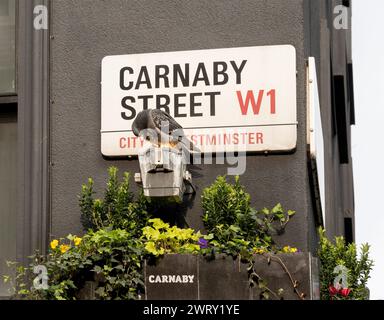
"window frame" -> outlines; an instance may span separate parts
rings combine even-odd
[[[18,23],[17,25],[18,18],[18,14],[19,0],[14,0],[15,8],[14,17],[15,31],[14,38],[15,42],[14,59],[14,91],[8,92],[1,92],[0,90],[0,105],[6,103],[4,104],[11,103],[17,103],[18,87]]]

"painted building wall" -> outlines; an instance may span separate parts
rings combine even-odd
[[[317,64],[321,114],[324,137],[325,189],[325,212],[326,216],[325,227],[329,237],[344,235],[348,241],[354,240],[354,201],[353,160],[351,156],[351,126],[355,124],[355,120],[353,82],[353,67],[351,43],[351,31],[353,20],[353,1],[345,0],[331,0],[329,1],[307,1],[306,3],[309,14],[307,15],[306,42],[310,55],[315,57]],[[347,220],[351,221],[351,228],[344,226]],[[341,22],[343,27],[339,28]]]
[[[71,233],[80,233],[81,229],[77,195],[81,185],[89,177],[93,177],[100,191],[104,188],[108,166],[115,165],[122,171],[139,172],[138,162],[134,160],[109,161],[103,158],[100,152],[100,84],[101,61],[104,56],[111,55],[201,49],[286,44],[294,45],[297,55],[297,94],[298,134],[297,151],[288,155],[252,155],[247,158],[247,171],[241,178],[241,182],[251,194],[254,206],[259,209],[272,206],[279,202],[287,209],[297,210],[297,214],[280,241],[295,246],[303,250],[312,250],[315,245],[315,226],[311,201],[307,165],[306,126],[306,59],[309,53],[309,43],[306,38],[306,1],[299,0],[289,1],[270,0],[266,1],[148,1],[102,0],[62,1],[52,0],[51,5],[51,32],[50,85],[50,96],[54,103],[50,107],[51,197],[51,234],[56,237]],[[202,229],[200,197],[202,189],[212,183],[217,175],[226,174],[226,165],[211,165],[192,167],[193,181],[199,187],[196,197],[184,214],[189,227]]]
[[[1,203],[0,210],[0,275],[9,274],[9,269],[5,261],[14,261],[16,258],[16,245],[15,241],[16,235],[16,224],[17,208],[16,204],[17,194],[17,186],[15,177],[17,170],[17,129],[16,116],[12,108],[8,105],[2,105],[0,112],[0,199]],[[1,278],[0,285],[0,297],[8,294],[8,286],[4,285]]]
[[[271,207],[280,201],[286,209],[296,210],[297,214],[279,241],[299,248],[304,251],[316,252],[316,220],[307,165],[306,120],[306,60],[310,55],[316,58],[325,151],[325,197],[326,227],[329,236],[347,234],[346,219],[352,221],[352,240],[354,229],[354,200],[350,126],[354,124],[353,78],[351,54],[351,1],[341,0],[202,0],[198,1],[112,0],[18,0],[16,28],[17,38],[17,71],[16,94],[9,97],[0,97],[0,103],[14,103],[13,118],[9,119],[4,109],[0,110],[0,124],[11,127],[1,134],[2,156],[7,165],[2,166],[0,190],[9,208],[2,211],[1,226],[9,226],[1,235],[1,259],[27,261],[27,257],[37,249],[46,251],[50,238],[82,233],[77,196],[83,183],[90,177],[94,177],[96,189],[102,191],[105,185],[108,167],[115,165],[122,171],[139,172],[138,160],[108,160],[103,158],[100,151],[100,95],[101,61],[104,56],[111,55],[217,48],[290,44],[296,47],[298,136],[296,152],[283,155],[250,155],[247,160],[247,171],[240,179],[251,194],[255,208]],[[190,228],[202,229],[200,197],[202,189],[212,183],[217,175],[226,174],[227,165],[194,166],[191,170],[198,191],[195,199],[176,215],[179,220],[185,219]],[[49,9],[49,30],[36,30],[32,27],[35,16],[33,12],[36,5],[44,5]],[[348,9],[348,29],[335,29],[333,24],[335,16],[334,9],[338,4]],[[175,212],[168,212],[171,221]]]
[[[251,46],[290,44],[296,48],[297,60],[297,97],[298,131],[297,149],[294,153],[282,155],[250,155],[247,160],[247,171],[240,179],[252,196],[253,205],[258,209],[272,206],[279,202],[287,209],[297,210],[297,214],[279,241],[314,253],[316,249],[316,217],[312,201],[307,164],[306,117],[306,62],[309,55],[316,58],[324,136],[326,191],[326,225],[330,236],[344,234],[344,218],[354,216],[352,162],[350,158],[350,125],[354,122],[351,77],[350,30],[337,30],[333,27],[334,7],[341,4],[350,9],[350,1],[329,0],[205,1],[151,1],[115,0],[111,1],[93,0],[19,0],[17,29],[18,35],[18,145],[17,258],[22,261],[37,248],[45,250],[50,237],[60,237],[69,233],[80,234],[82,230],[77,194],[88,177],[94,178],[96,189],[103,191],[109,166],[116,165],[121,171],[140,172],[137,160],[108,160],[103,158],[100,151],[100,134],[101,112],[100,100],[101,60],[108,55]],[[210,165],[192,167],[193,180],[198,187],[197,197],[181,213],[190,227],[202,230],[200,197],[202,189],[212,183],[217,175],[226,174],[227,165]],[[50,21],[48,30],[33,30],[34,6],[42,4],[49,8]],[[170,219],[174,213],[169,211]]]

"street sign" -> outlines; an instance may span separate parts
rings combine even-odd
[[[105,57],[102,62],[101,129],[101,153],[106,156],[124,156],[137,155],[139,150],[143,145],[142,139],[134,136],[130,128],[136,116],[141,110],[159,108],[169,113],[184,129],[185,134],[192,140],[203,153],[238,151],[254,152],[275,151],[290,151],[295,149],[297,137],[296,96],[296,49],[290,45],[275,46],[250,47],[121,55]]]

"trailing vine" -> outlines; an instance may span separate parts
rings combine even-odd
[[[274,236],[284,233],[286,226],[295,214],[292,210],[285,211],[280,203],[271,209],[263,208],[260,212],[250,206],[250,195],[240,183],[239,177],[235,177],[234,184],[228,183],[225,176],[219,176],[214,183],[203,191],[202,200],[202,204],[204,212],[203,218],[204,224],[208,232],[212,237],[211,243],[218,252],[240,257],[240,259],[249,263],[248,272],[249,283],[251,287],[257,286],[261,291],[260,298],[269,299],[271,295],[277,299],[283,299],[283,291],[275,292],[269,288],[266,280],[261,277],[255,269],[255,254],[260,254],[267,258],[268,265],[272,259],[280,264],[283,270],[288,276],[292,284],[292,286],[299,299],[304,299],[305,294],[298,290],[299,283],[294,279],[286,266],[278,256],[272,255],[268,252],[279,253],[294,253],[298,249],[287,246],[283,248],[279,248],[274,241]]]
[[[279,253],[291,254],[296,253],[297,249],[289,246],[279,247],[275,241],[275,236],[283,233],[288,223],[296,213],[290,210],[285,211],[280,203],[271,209],[264,208],[260,210],[251,207],[249,195],[236,176],[233,184],[227,182],[226,177],[218,177],[214,183],[202,192],[203,221],[207,232],[206,235],[189,228],[181,228],[165,222],[147,212],[153,212],[153,204],[141,195],[136,198],[130,190],[130,174],[124,173],[121,182],[118,178],[118,170],[113,167],[108,170],[109,175],[103,199],[95,198],[94,184],[92,179],[82,186],[79,202],[81,217],[85,232],[83,236],[70,235],[64,238],[52,239],[48,253],[44,255],[37,252],[31,258],[31,264],[26,267],[10,262],[9,266],[14,269],[16,276],[5,276],[4,280],[10,284],[15,299],[81,299],[88,282],[93,283],[91,296],[97,299],[139,299],[144,291],[143,260],[156,260],[166,254],[199,254],[211,259],[218,254],[228,255],[239,260],[239,271],[241,263],[248,263],[248,278],[250,287],[257,287],[260,291],[260,299],[284,299],[284,292],[283,288],[272,290],[256,266],[257,257],[262,257],[268,265],[278,263],[288,278],[297,297],[302,300],[307,296],[300,289],[300,284],[293,276]],[[335,245],[325,238],[321,230],[319,256],[322,265],[320,277],[321,281],[321,294],[323,299],[365,299],[367,295],[366,285],[373,262],[368,257],[368,245],[363,246],[360,259],[357,258],[355,245],[346,245],[342,238],[337,238]],[[332,288],[331,283],[334,275],[334,268],[339,263],[349,268],[350,289]],[[35,276],[34,267],[44,265],[50,276],[49,287],[43,290],[37,289],[32,286]]]

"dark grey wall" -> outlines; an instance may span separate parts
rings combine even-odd
[[[306,109],[305,75],[306,59],[310,51],[308,37],[304,30],[308,25],[304,14],[308,12],[303,0],[282,1],[278,0],[226,0],[182,1],[116,0],[109,1],[95,0],[52,0],[51,5],[51,60],[51,96],[52,102],[50,111],[51,133],[51,208],[52,236],[56,237],[81,232],[80,218],[77,195],[81,185],[89,177],[93,177],[99,190],[104,188],[108,166],[115,165],[122,171],[139,172],[138,161],[121,160],[117,161],[106,161],[100,153],[100,83],[101,61],[104,56],[111,55],[166,51],[285,44],[291,44],[297,49],[297,80],[298,139],[296,152],[289,155],[249,156],[247,160],[247,172],[240,178],[251,194],[255,208],[270,207],[279,202],[287,209],[297,210],[297,214],[281,239],[281,243],[290,244],[304,250],[314,250],[316,236],[308,180],[306,150]],[[202,189],[212,183],[216,176],[226,173],[226,167],[221,165],[210,165],[193,170],[193,178],[199,189],[192,208],[188,210],[186,218],[190,226],[198,229],[202,227],[200,216],[202,212],[200,204],[200,193]]]
[[[36,250],[45,251],[48,243],[49,215],[49,121],[49,30],[37,30],[33,29],[34,13],[34,7],[38,5],[45,5],[49,7],[49,0],[18,0],[17,47],[18,63],[17,72],[17,93],[18,113],[17,117],[18,135],[18,144],[17,197],[17,257],[19,262],[29,263],[28,258]]]
[[[6,265],[6,261],[16,261],[16,226],[17,204],[17,185],[15,177],[17,176],[17,118],[15,105],[0,105],[0,192],[0,277],[0,297],[9,295],[8,288],[3,282],[2,275],[9,275],[11,271]]]
[[[347,1],[337,0],[309,0],[307,4],[308,25],[305,29],[309,52],[309,55],[316,57],[321,111],[324,141],[325,173],[326,177],[325,184],[325,208],[326,216],[325,227],[329,238],[345,234],[344,225],[344,218],[352,218],[354,231],[354,200],[353,177],[353,164],[351,156],[351,126],[354,122],[351,116],[354,112],[353,93],[348,86],[353,87],[353,83],[348,83],[348,64],[352,63],[351,45],[352,1],[349,1],[349,7],[344,7],[348,12],[348,29],[335,29],[333,23],[336,15],[333,11],[336,6],[347,3]],[[343,129],[337,126],[336,109],[345,111],[346,132],[344,137]],[[342,76],[344,81],[344,89],[337,91],[333,87],[333,76]],[[342,163],[340,155],[340,148],[346,146],[347,154],[347,163]],[[345,95],[345,101],[341,104],[335,104],[335,97],[339,95]]]

